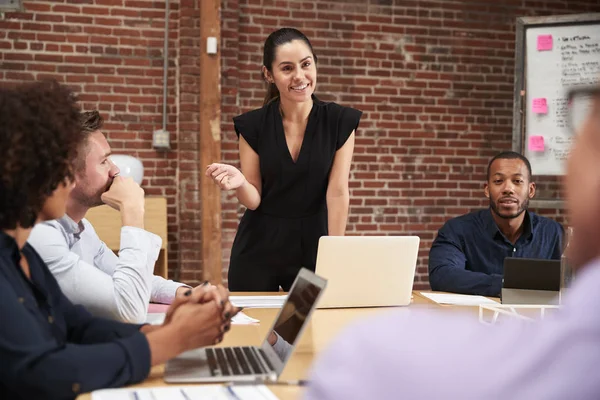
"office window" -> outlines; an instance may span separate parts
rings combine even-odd
[[[21,0],[0,0],[0,12],[20,10],[21,8]]]

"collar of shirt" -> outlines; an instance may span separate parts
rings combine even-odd
[[[20,251],[16,242],[14,238],[2,231],[0,231],[0,254],[7,256],[17,265],[20,263],[20,257],[21,259]]]
[[[508,241],[502,232],[501,232],[492,215],[492,211],[489,207],[483,214],[483,222],[486,230],[493,239],[495,239],[499,237],[507,241]],[[525,211],[525,217],[523,222],[524,226],[523,232],[519,239],[519,240],[532,238],[535,230],[533,224],[533,218],[530,211]]]
[[[86,228],[81,220],[78,224],[73,220],[66,214],[64,216],[57,220],[59,224],[63,227],[68,235],[72,235],[74,239],[72,245],[80,239],[81,235]]]

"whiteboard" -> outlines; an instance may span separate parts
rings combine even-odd
[[[574,134],[569,128],[569,108],[567,94],[568,89],[577,86],[588,86],[600,83],[600,22],[592,22],[588,24],[530,27],[525,31],[525,94],[524,98],[525,126],[523,153],[530,160],[534,175],[565,175],[565,161],[574,139]],[[545,98],[546,109],[542,106]]]

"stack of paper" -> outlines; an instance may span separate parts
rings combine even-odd
[[[161,325],[164,321],[165,317],[165,313],[149,313],[148,312],[147,317],[145,322],[148,324],[155,325]]]
[[[250,317],[242,312],[240,312],[231,319],[231,323],[235,325],[244,325],[257,323],[261,322],[259,320],[254,318]],[[165,313],[147,313],[146,323],[154,325],[159,325],[163,323],[165,318]]]
[[[250,317],[242,312],[240,312],[234,316],[231,320],[231,323],[237,325],[242,325],[258,323],[260,322],[259,320],[254,318]]]
[[[482,304],[498,304],[498,302],[488,298],[482,296],[474,295],[449,294],[445,293],[437,293],[421,292],[421,295],[430,299],[439,304],[455,305],[460,306],[478,306]]]
[[[236,306],[240,307],[249,308],[281,308],[286,300],[288,295],[272,295],[270,296],[230,296],[229,298],[231,303]]]
[[[230,386],[207,385],[201,386],[175,386],[148,388],[132,389],[106,389],[92,392],[92,400],[197,400],[276,400],[278,399],[265,385]]]
[[[150,303],[148,309],[148,313],[165,313],[168,309],[170,305],[168,304],[162,304],[154,303]]]

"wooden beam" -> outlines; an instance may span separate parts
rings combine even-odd
[[[202,268],[203,278],[214,284],[222,282],[221,197],[220,189],[208,178],[203,174],[208,164],[221,161],[221,72],[221,59],[220,55],[221,35],[220,19],[221,0],[198,0],[200,11],[200,126],[199,136],[200,152],[199,170],[201,177],[202,231],[201,235],[202,245]],[[217,54],[207,54],[207,40],[210,36],[217,39]]]

